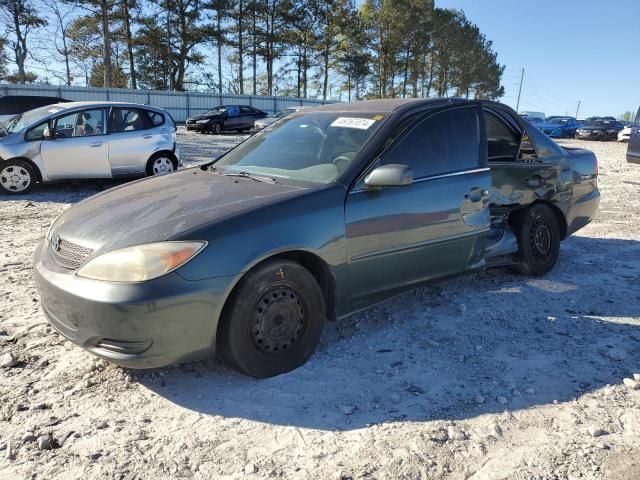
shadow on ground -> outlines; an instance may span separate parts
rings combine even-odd
[[[620,384],[623,378],[640,371],[640,241],[573,237],[563,244],[559,265],[545,277],[533,279],[514,275],[506,270],[494,270],[413,291],[328,326],[322,345],[307,365],[291,373],[263,381],[240,376],[217,362],[210,365],[199,363],[132,374],[136,380],[175,404],[208,415],[244,418],[268,423],[329,430],[347,430],[381,422],[459,419],[557,402],[565,402],[610,384]]]

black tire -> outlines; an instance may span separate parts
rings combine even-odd
[[[214,134],[219,135],[222,133],[222,125],[219,123],[217,122],[213,124],[212,131]]]
[[[514,268],[523,275],[540,276],[551,270],[556,264],[559,254],[561,235],[557,217],[549,206],[541,204],[536,204],[524,211],[516,223],[515,231],[519,247],[518,255],[519,259]]]
[[[15,195],[25,194],[31,191],[34,185],[37,181],[37,175],[35,170],[31,164],[23,160],[8,160],[10,161],[0,162],[0,191],[4,193]]]
[[[312,274],[299,264],[286,260],[269,261],[247,273],[235,290],[224,310],[217,338],[217,347],[219,355],[228,365],[242,373],[259,378],[267,378],[290,371],[304,364],[316,349],[321,337],[326,316],[325,304],[321,289]]]
[[[178,168],[178,163],[176,159],[172,154],[165,152],[157,152],[150,157],[147,163],[146,168],[146,176],[155,176],[160,174],[154,171],[154,164],[158,158],[166,158],[172,162],[173,166],[173,171],[176,171]],[[164,173],[170,173],[169,171]]]

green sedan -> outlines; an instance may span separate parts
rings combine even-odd
[[[419,284],[491,267],[508,265],[527,275],[543,275],[556,265],[560,242],[592,220],[598,208],[597,160],[590,150],[564,148],[521,120],[513,110],[498,103],[457,99],[387,100],[336,104],[299,111],[270,126],[209,164],[113,188],[76,204],[56,219],[34,256],[35,276],[43,310],[51,324],[65,337],[98,356],[126,367],[149,368],[206,358],[216,353],[235,369],[257,378],[285,373],[305,363],[318,345],[326,321],[338,319]]]

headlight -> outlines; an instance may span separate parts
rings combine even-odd
[[[196,123],[199,124],[205,124],[209,122],[209,119],[203,119],[201,120],[197,120]]]
[[[116,282],[139,282],[156,278],[166,274],[185,264],[203,250],[207,242],[199,241],[187,242],[178,241],[174,242],[161,242],[138,245],[124,248],[103,254],[89,261],[77,271],[78,276],[91,279]]]

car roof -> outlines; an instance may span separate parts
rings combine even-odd
[[[449,98],[434,98],[424,99],[408,98],[365,100],[359,101],[334,103],[321,106],[310,106],[309,111],[315,111],[362,113],[389,113],[400,110],[406,110],[425,105],[430,105],[435,106],[448,103],[461,103],[470,101],[460,98],[453,97]]]

